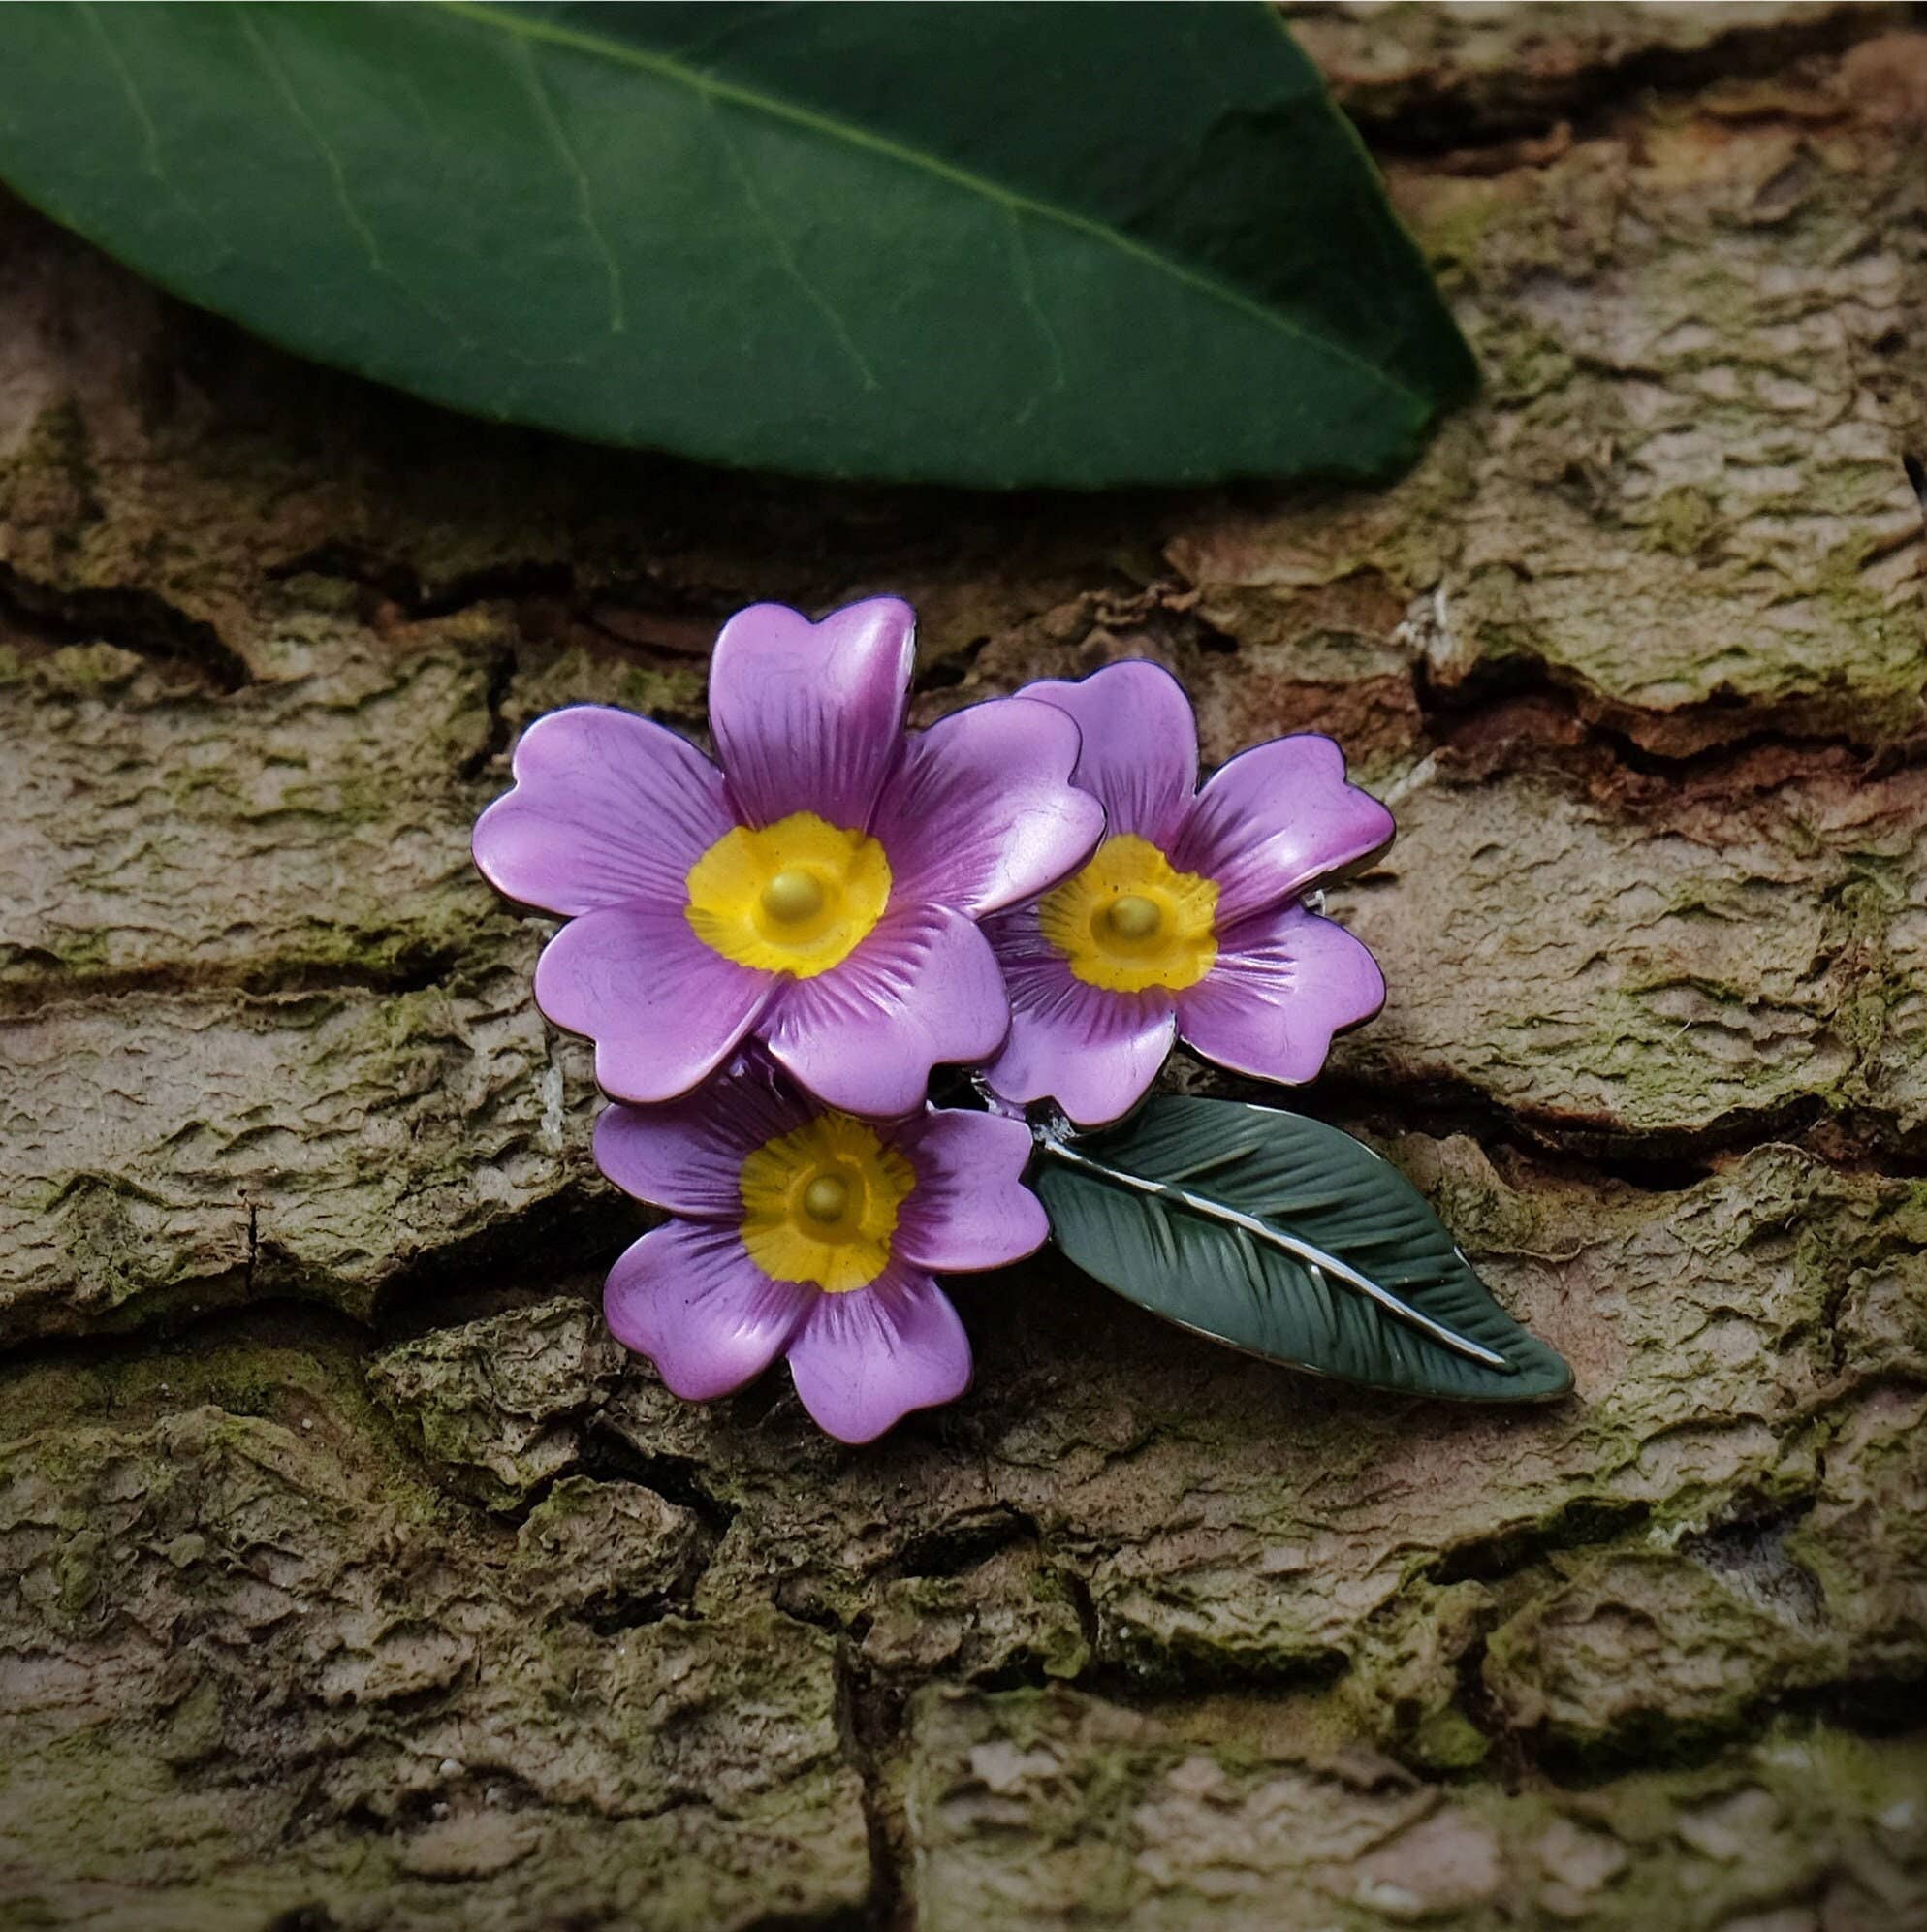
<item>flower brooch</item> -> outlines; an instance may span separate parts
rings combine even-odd
[[[536,1000],[553,1022],[594,1041],[597,1079],[614,1100],[595,1131],[596,1160],[615,1184],[671,1217],[621,1255],[606,1287],[610,1327],[689,1400],[728,1394],[786,1356],[802,1403],[831,1435],[858,1443],[967,1387],[970,1344],[936,1277],[1010,1264],[1052,1240],[1100,1283],[1189,1328],[1291,1365],[1413,1393],[1533,1400],[1569,1387],[1566,1365],[1501,1311],[1421,1196],[1361,1143],[1309,1119],[1246,1103],[1149,1093],[1176,1039],[1235,1073],[1289,1085],[1313,1077],[1336,1032],[1374,1016],[1385,987],[1366,947],[1305,903],[1320,882],[1370,862],[1392,839],[1391,814],[1346,778],[1338,746],[1309,734],[1248,749],[1198,787],[1196,727],[1184,690],[1157,665],[1131,661],[957,712],[922,733],[905,731],[915,616],[900,600],[878,597],[812,621],[783,606],[757,605],[729,619],[716,643],[709,686],[715,762],[666,727],[614,708],[574,706],[537,719],[516,747],[515,788],[485,810],[473,837],[478,866],[506,896],[565,919],[535,973]],[[929,1104],[940,1068],[969,1068],[989,1110]]]

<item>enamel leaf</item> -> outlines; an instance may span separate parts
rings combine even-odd
[[[1043,1144],[1035,1187],[1045,1202],[1058,1245],[1078,1266],[1127,1298],[1186,1328],[1266,1358],[1347,1380],[1428,1396],[1502,1401],[1543,1401],[1572,1385],[1567,1364],[1501,1310],[1425,1200],[1400,1173],[1355,1140],[1320,1123],[1279,1111],[1208,1098],[1160,1096],[1122,1125],[1100,1134]]]

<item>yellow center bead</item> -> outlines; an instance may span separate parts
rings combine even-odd
[[[1105,915],[1112,932],[1127,942],[1148,940],[1159,931],[1163,917],[1161,909],[1154,900],[1137,894],[1126,894],[1112,903]]]
[[[819,1224],[834,1224],[839,1222],[847,1211],[850,1195],[849,1183],[839,1174],[820,1174],[804,1188],[803,1205],[806,1218]]]
[[[1111,991],[1133,993],[1158,988],[1177,992],[1201,980],[1217,959],[1215,922],[1218,896],[1216,880],[1175,870],[1157,846],[1132,834],[1107,839],[1082,871],[1048,894],[1039,906],[1040,936],[1064,959],[1078,980]]]
[[[705,852],[687,873],[685,916],[698,937],[714,952],[742,966],[809,978],[838,965],[874,927],[888,903],[892,879],[882,845],[863,831],[835,827],[813,813],[798,811],[766,828],[734,827]]]
[[[914,1171],[903,1155],[885,1143],[869,1124],[842,1113],[827,1112],[757,1148],[745,1157],[739,1176],[742,1243],[753,1261],[772,1279],[812,1284],[833,1294],[869,1286],[887,1267],[900,1210],[916,1184]]]
[[[763,910],[777,924],[790,925],[814,918],[823,908],[826,896],[823,886],[813,873],[798,869],[790,869],[779,872],[763,887],[760,898]]]

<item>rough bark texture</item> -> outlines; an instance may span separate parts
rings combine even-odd
[[[461,423],[286,360],[164,300],[18,208],[0,223],[0,1924],[145,1928],[949,1926],[1572,1927],[1855,1932],[1927,1924],[1927,566],[1909,459],[1927,454],[1927,36],[1893,9],[1307,9],[1300,28],[1368,132],[1482,356],[1489,387],[1394,489],[1010,502],[731,478]],[[592,1173],[585,1054],[542,1027],[525,990],[543,928],[499,907],[467,867],[466,832],[522,721],[562,699],[614,699],[698,726],[705,648],[719,617],[757,596],[819,606],[892,587],[924,612],[922,713],[1134,652],[1170,662],[1198,692],[1209,756],[1305,724],[1336,731],[1403,820],[1392,858],[1335,903],[1385,962],[1392,1000],[1308,1100],[1387,1150],[1434,1198],[1504,1300],[1574,1361],[1577,1397],[1525,1415],[1361,1399],[1176,1335],[1048,1261],[959,1291],[981,1355],[974,1394],[860,1452],[815,1436],[779,1378],[707,1410],[680,1406],[599,1331],[599,1272],[641,1222]]]

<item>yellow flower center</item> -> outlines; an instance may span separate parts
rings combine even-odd
[[[1218,893],[1216,882],[1202,875],[1175,871],[1158,847],[1132,834],[1108,838],[1081,871],[1048,894],[1039,906],[1040,935],[1067,962],[1078,980],[1112,991],[1181,990],[1202,980],[1216,959],[1216,914]]]
[[[699,938],[715,952],[742,966],[811,977],[838,965],[873,928],[888,903],[892,875],[881,844],[862,831],[835,827],[811,812],[796,812],[766,828],[733,828],[702,854],[687,875],[686,918]]]
[[[813,1284],[829,1292],[843,1293],[869,1285],[887,1266],[900,1209],[915,1186],[915,1173],[905,1156],[884,1143],[870,1125],[841,1112],[827,1112],[751,1151],[742,1163],[738,1184],[744,1217],[740,1227],[746,1251],[774,1279]]]

